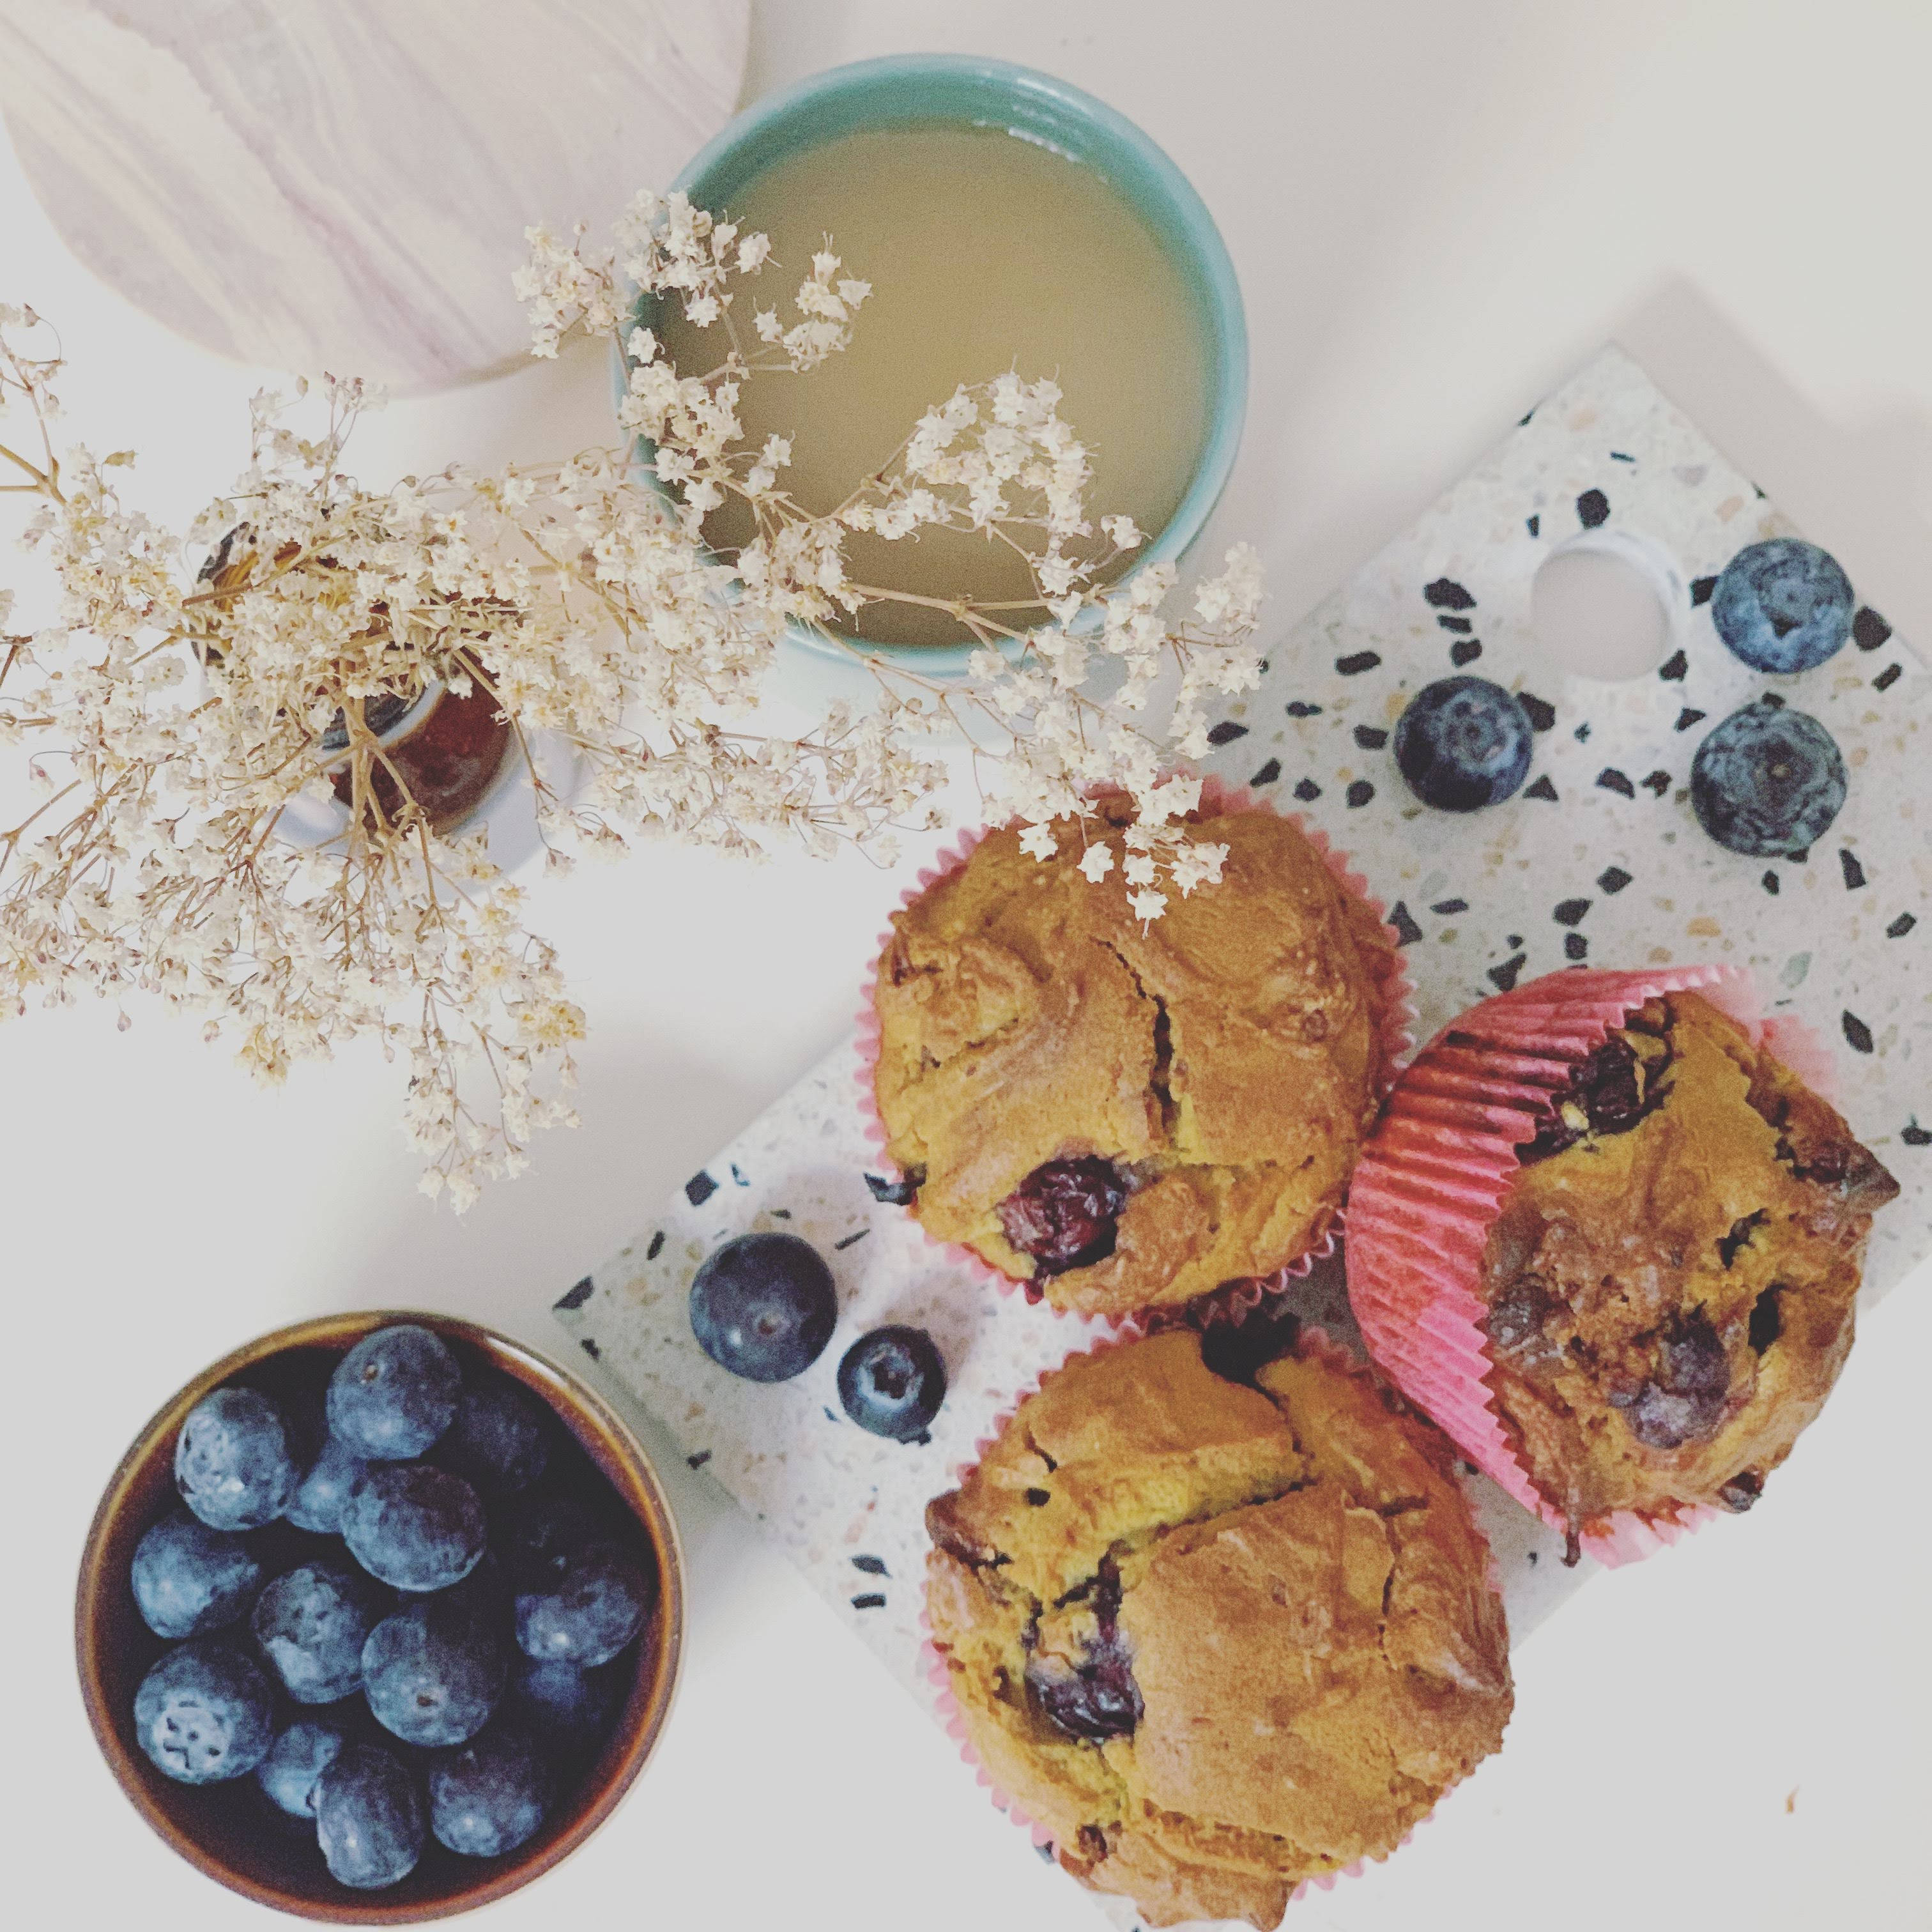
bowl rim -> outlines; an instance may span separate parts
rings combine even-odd
[[[795,114],[808,114],[825,100],[896,82],[940,81],[982,84],[1085,123],[1108,146],[1131,158],[1186,232],[1198,275],[1204,342],[1214,361],[1206,435],[1187,488],[1165,527],[1145,543],[1122,584],[1152,563],[1178,563],[1200,535],[1232,476],[1246,423],[1250,349],[1240,283],[1223,236],[1198,190],[1166,152],[1135,122],[1088,92],[1046,71],[991,57],[956,53],[916,52],[885,56],[828,68],[760,98],[741,110],[685,165],[671,189],[690,194],[728,158]],[[831,637],[794,621],[786,625],[784,641],[817,656],[848,664],[872,659],[941,680],[965,676],[976,646],[900,644]],[[627,394],[627,358],[621,343],[613,343],[610,361],[614,408]],[[958,121],[957,114],[911,111],[898,122]],[[1120,191],[1143,213],[1145,198],[1124,187]],[[626,454],[642,470],[635,454],[643,439],[632,438]],[[893,125],[895,117],[880,116],[878,125]]]
[[[74,1619],[76,1666],[83,1705],[98,1746],[122,1792],[169,1848],[229,1890],[289,1915],[323,1922],[358,1924],[418,1924],[455,1916],[517,1892],[555,1868],[598,1831],[629,1795],[663,1734],[682,1679],[688,1594],[682,1538],[660,1478],[638,1436],[600,1394],[543,1352],[486,1324],[434,1310],[393,1307],[312,1317],[262,1334],[233,1349],[185,1383],[141,1428],[110,1476],[89,1526],[78,1567]],[[233,1869],[208,1850],[155,1801],[119,1728],[94,1660],[104,1637],[99,1617],[106,1591],[116,1585],[104,1568],[106,1544],[137,1478],[197,1401],[233,1376],[290,1348],[348,1346],[369,1332],[398,1323],[415,1323],[479,1350],[499,1366],[506,1357],[529,1372],[554,1410],[554,1390],[584,1412],[634,1482],[646,1507],[622,1497],[652,1545],[659,1571],[659,1656],[654,1687],[622,1755],[578,1822],[526,1860],[489,1861],[492,1868],[448,1896],[382,1904],[381,1894],[344,1889],[341,1898],[313,1899]]]

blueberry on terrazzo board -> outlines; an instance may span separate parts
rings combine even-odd
[[[1466,813],[1502,802],[1516,793],[1528,773],[1532,754],[1533,724],[1524,707],[1514,695],[1489,680],[1468,674],[1441,680],[1425,687],[1410,701],[1395,728],[1395,761],[1412,792],[1422,802],[1437,809]]]
[[[1845,802],[1848,781],[1845,763],[1832,733],[1812,716],[1768,698],[1744,706],[1716,727],[1700,745],[1693,763],[1690,794],[1693,809],[1708,836],[1731,850],[1754,857],[1800,857],[1828,830]]]
[[[922,1328],[895,1324],[873,1330],[854,1343],[841,1360],[836,1379],[842,1405],[850,1420],[872,1433],[902,1442],[924,1441],[943,1402],[947,1386],[945,1366],[931,1336]]]
[[[822,1353],[836,1325],[838,1301],[830,1272],[817,1251],[800,1238],[782,1233],[754,1233],[729,1240],[705,1258],[694,1275],[689,1294],[689,1316],[694,1336],[706,1355],[733,1374],[760,1383],[784,1381],[800,1375]]]
[[[1850,583],[1835,559],[1817,546],[1798,539],[1778,538],[1750,544],[1732,558],[1718,580],[1710,603],[1711,617],[1720,637],[1736,656],[1757,670],[1791,674],[1814,668],[1833,657],[1851,636],[1855,602]]]

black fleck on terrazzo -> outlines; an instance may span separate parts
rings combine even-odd
[[[1462,584],[1446,577],[1439,578],[1424,586],[1422,594],[1426,602],[1433,608],[1454,611],[1464,611],[1474,608],[1477,601]]]
[[[1547,775],[1540,776],[1526,788],[1525,796],[1551,802],[1558,802],[1558,794],[1552,782]]]
[[[865,1238],[871,1232],[869,1228],[860,1229],[834,1243],[835,1251],[842,1251],[850,1247]]]
[[[665,1241],[665,1233],[662,1228],[654,1232],[646,1250],[646,1260],[654,1260],[661,1252]]]
[[[1349,784],[1346,795],[1346,803],[1350,808],[1359,808],[1367,805],[1375,796],[1375,788],[1369,780],[1358,779]]]
[[[1844,1034],[1847,1042],[1858,1053],[1870,1054],[1874,1050],[1874,1039],[1868,1026],[1857,1016],[1846,1009],[1841,1016]]]
[[[1714,574],[1700,577],[1693,580],[1690,586],[1691,601],[1694,608],[1701,607],[1709,602],[1719,578]]]
[[[1572,962],[1580,962],[1587,956],[1589,940],[1581,932],[1572,932],[1564,934],[1564,946],[1566,958]]]
[[[880,1592],[865,1592],[853,1596],[850,1600],[851,1607],[856,1610],[861,1610],[884,1608],[886,1600],[885,1595]]]
[[[1920,1126],[1915,1115],[1906,1126],[1900,1131],[1900,1138],[1907,1145],[1921,1147],[1932,1144],[1932,1131]]]
[[[1519,952],[1499,965],[1488,969],[1486,976],[1501,992],[1511,992],[1516,986],[1522,968],[1526,962],[1526,955]]]
[[[709,1448],[688,1454],[686,1459],[688,1466],[694,1471],[700,1468],[712,1459],[712,1452]]]
[[[1301,718],[1320,715],[1323,709],[1320,705],[1302,700],[1292,700],[1287,704],[1286,709],[1288,715],[1292,718]]]
[[[779,1208],[771,1209],[768,1210],[773,1218],[790,1220],[792,1217],[791,1210]]]
[[[1533,538],[1540,537],[1540,514],[1532,514],[1526,519],[1526,526],[1528,534]]]
[[[1774,870],[1767,870],[1762,876],[1761,883],[1766,892],[1773,896],[1778,896],[1781,889],[1779,876]]]
[[[1224,720],[1213,726],[1207,734],[1210,745],[1218,746],[1230,743],[1247,734],[1249,727],[1232,720]]]
[[[864,1574],[883,1577],[889,1576],[887,1565],[883,1558],[874,1555],[856,1555],[850,1558],[852,1567]]]
[[[601,1360],[602,1352],[596,1341],[591,1336],[580,1337],[580,1345],[586,1354],[593,1360]]]
[[[1557,923],[1567,926],[1574,926],[1579,924],[1588,911],[1592,902],[1588,898],[1573,898],[1560,902],[1553,909],[1552,917]]]
[[[1452,644],[1450,654],[1453,663],[1460,668],[1478,659],[1481,656],[1483,646],[1479,640],[1473,638],[1458,639]]]
[[[1374,650],[1366,650],[1340,656],[1335,661],[1335,669],[1339,674],[1346,676],[1357,676],[1376,668],[1382,662],[1380,654]]]
[[[1534,731],[1542,734],[1552,730],[1557,720],[1554,706],[1542,698],[1527,692],[1519,692],[1516,694]]]
[[[1632,875],[1618,866],[1612,865],[1598,875],[1596,883],[1600,890],[1607,895],[1613,896],[1620,892],[1632,882]]]
[[[1432,912],[1439,916],[1451,916],[1466,912],[1468,909],[1468,902],[1461,898],[1451,898],[1434,903],[1430,908]]]
[[[1644,788],[1651,790],[1655,796],[1660,798],[1669,790],[1672,782],[1670,776],[1666,771],[1655,770],[1647,774],[1640,782]]]
[[[1688,662],[1685,652],[1681,647],[1658,669],[1658,676],[1666,681],[1682,681],[1688,675]]]
[[[718,1184],[706,1172],[700,1171],[686,1181],[683,1191],[690,1204],[694,1207],[704,1204],[717,1190]]]
[[[1249,782],[1251,788],[1259,788],[1275,783],[1281,776],[1281,767],[1279,758],[1270,758],[1252,776]]]
[[[1892,627],[1880,614],[1869,606],[1861,606],[1854,614],[1851,629],[1852,638],[1859,649],[1869,652],[1880,649],[1892,635]]]
[[[866,1184],[874,1198],[888,1205],[908,1206],[917,1198],[917,1186],[908,1178],[892,1178],[868,1172],[864,1176]]]
[[[741,1187],[748,1187],[751,1184],[750,1180],[735,1162],[730,1164],[730,1172],[734,1183]]]
[[[1894,938],[1904,938],[1913,929],[1917,922],[1916,916],[1907,912],[1901,914],[1886,928],[1886,937]]]
[[[1473,620],[1465,616],[1447,614],[1438,614],[1436,621],[1444,632],[1461,635],[1468,635],[1474,631]]]
[[[1704,710],[1690,707],[1686,707],[1681,710],[1672,729],[1678,732],[1684,731],[1705,718],[1708,714]]]
[[[1871,681],[1874,689],[1882,692],[1888,690],[1902,676],[1902,666],[1896,662],[1887,666]]]
[[[1420,940],[1424,936],[1422,931],[1408,910],[1405,902],[1398,900],[1387,915],[1388,923],[1394,928],[1398,936],[1398,945],[1406,946]]]
[[[1622,771],[1614,767],[1605,767],[1598,775],[1595,782],[1598,787],[1617,794],[1628,799],[1634,799],[1636,788],[1630,779]]]
[[[1576,508],[1580,523],[1586,530],[1598,527],[1607,520],[1611,512],[1608,498],[1601,490],[1593,488],[1584,492],[1576,498]]]
[[[1381,749],[1386,745],[1389,735],[1387,729],[1366,725],[1358,725],[1354,728],[1353,736],[1355,743],[1362,748],[1370,750]]]
[[[1322,794],[1321,787],[1311,778],[1304,778],[1298,782],[1294,790],[1294,796],[1304,802],[1312,802],[1319,799]]]
[[[1637,459],[1633,455],[1620,451],[1612,450],[1608,452],[1611,460],[1628,464],[1634,465]]]
[[[1840,848],[1840,855],[1845,886],[1848,890],[1856,890],[1868,884],[1868,878],[1860,861],[1850,849]]]
[[[1507,946],[1513,950],[1521,947],[1523,944],[1522,936],[1520,934],[1513,933],[1508,934],[1504,942]]]
[[[1580,743],[1587,742],[1591,734],[1591,726],[1586,720],[1577,726],[1573,734],[1575,741]]]
[[[574,1310],[581,1307],[591,1295],[594,1288],[593,1277],[587,1275],[578,1282],[554,1304],[554,1307],[559,1311]]]

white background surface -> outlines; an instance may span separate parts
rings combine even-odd
[[[1616,335],[1910,635],[1932,640],[1932,304],[1922,88],[1932,64],[1932,9],[1922,0],[1622,0],[1616,7],[1512,0],[764,0],[754,27],[751,92],[846,58],[928,46],[988,52],[1056,70],[1140,120],[1192,177],[1225,230],[1247,295],[1256,368],[1246,444],[1216,532],[1258,543],[1285,621],[1325,592],[1607,336]],[[580,1132],[540,1144],[532,1172],[458,1222],[420,1198],[394,1122],[398,1082],[373,1054],[260,1093],[186,1026],[141,1009],[124,1036],[106,1010],[34,1015],[0,1033],[0,1268],[10,1328],[0,1424],[9,1922],[174,1930],[266,1922],[168,1854],[116,1792],[86,1732],[68,1658],[70,1578],[98,1490],[136,1426],[183,1380],[244,1336],[320,1310],[413,1301],[478,1316],[556,1351],[548,1303],[837,1036],[872,938],[899,884],[856,861],[740,869],[668,849],[538,893],[536,910],[591,1016]],[[1638,1569],[1598,1579],[1517,1654],[1518,1710],[1508,1744],[1393,1863],[1293,1909],[1291,1928],[1932,1925],[1922,1851],[1932,1790],[1922,1362],[1932,1347],[1932,1280],[1921,1274],[1876,1316],[1830,1408],[1754,1510]],[[985,1801],[945,1742],[713,1490],[668,1461],[693,1573],[689,1666],[675,1723],[620,1817],[542,1886],[493,1909],[494,1925],[895,1926],[1029,1932],[1100,1922]],[[87,277],[52,237],[0,146],[0,292],[58,319],[74,364],[65,389],[76,434],[142,452],[136,487],[156,514],[181,518],[241,464],[246,396],[262,377],[188,350]],[[607,434],[602,365],[579,358],[394,410],[362,437],[356,464],[371,481],[446,460],[550,456]],[[573,211],[506,208],[508,247],[526,219]]]

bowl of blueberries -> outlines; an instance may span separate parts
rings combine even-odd
[[[79,1575],[75,1634],[82,1691],[97,1738],[123,1790],[166,1842],[206,1874],[259,1902],[311,1919],[356,1924],[416,1923],[468,1910],[520,1887],[570,1853],[616,1808],[650,1755],[668,1714],[679,1672],[684,1610],[682,1563],[673,1517],[641,1446],[603,1401],[542,1356],[482,1326],[428,1313],[376,1312],[326,1317],[278,1331],[241,1348],[184,1388],[144,1429],[110,1482],[89,1534]]]

